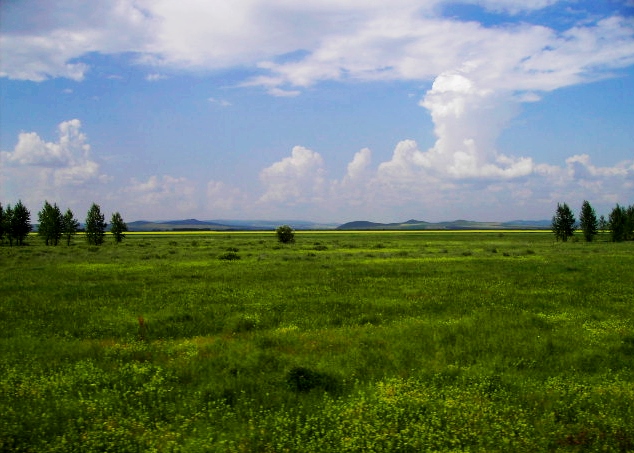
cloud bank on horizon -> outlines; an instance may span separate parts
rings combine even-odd
[[[386,87],[381,97],[397,84],[424,87],[418,98],[422,120],[426,111],[433,126],[433,140],[426,149],[404,136],[395,146],[389,158],[375,163],[372,146],[352,151],[345,169],[331,171],[327,155],[302,142],[284,151],[286,156],[267,162],[253,155],[259,184],[243,183],[248,173],[222,178],[179,167],[181,174],[160,166],[151,174],[111,164],[102,144],[93,142],[82,128],[97,128],[79,116],[57,122],[57,137],[47,142],[41,135],[52,128],[25,132],[21,127],[14,148],[3,146],[0,155],[0,197],[4,203],[20,199],[38,209],[45,198],[85,210],[93,200],[120,211],[129,218],[158,219],[182,215],[203,218],[304,218],[333,221],[364,219],[390,221],[414,217],[436,220],[463,217],[478,219],[540,218],[550,214],[558,200],[580,205],[583,198],[603,207],[634,202],[634,159],[620,159],[608,165],[595,165],[589,152],[573,153],[560,165],[539,161],[535,156],[499,152],[497,141],[525,106],[539,105],[554,90],[620,78],[631,79],[634,62],[634,3],[606,0],[607,9],[591,9],[595,2],[555,0],[390,0],[303,0],[239,0],[228,2],[149,0],[96,1],[92,2],[29,0],[3,3],[0,42],[0,82],[18,93],[24,84],[44,85],[67,79],[79,86],[122,75],[92,73],[95,56],[117,60],[120,68],[144,72],[144,83],[159,84],[194,76],[201,79],[219,74],[232,92],[258,90],[291,103],[333,84],[352,87],[361,84]],[[218,109],[233,109],[236,102],[212,95],[205,102]],[[634,106],[634,92],[624,102]]]

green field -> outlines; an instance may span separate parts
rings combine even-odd
[[[34,236],[25,247],[0,246],[0,451],[65,452],[117,451],[410,452],[435,451],[634,451],[634,242],[612,243],[600,236],[597,242],[556,243],[549,232],[297,232],[295,245],[278,245],[274,233],[130,234],[120,245],[87,246],[78,236],[72,246],[46,247]]]

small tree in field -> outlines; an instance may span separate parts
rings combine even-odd
[[[11,209],[10,205],[7,210],[9,215],[8,224],[8,231],[10,242],[15,238],[17,245],[24,245],[24,240],[32,229],[32,226],[30,222],[30,211],[23,205],[21,201],[20,201]]]
[[[78,230],[80,225],[79,221],[74,218],[74,215],[71,209],[67,209],[67,210],[63,217],[62,222],[62,229],[63,233],[66,237],[67,245],[70,245],[71,238]]]
[[[566,203],[560,204],[558,202],[556,213],[552,220],[551,228],[558,241],[560,239],[565,243],[568,239],[568,238],[573,236],[575,229],[575,218],[572,212]]]
[[[3,207],[1,203],[0,204],[0,243],[3,241],[5,233],[5,212]]]
[[[110,230],[113,235],[114,239],[116,243],[120,243],[123,239],[125,237],[124,233],[128,231],[127,225],[123,220],[119,212],[115,212],[112,216],[111,221],[111,230]]]
[[[627,239],[627,212],[625,208],[617,204],[610,214],[608,224],[611,231],[611,238],[613,242],[619,242],[623,241]]]
[[[104,216],[101,212],[99,205],[93,203],[87,214],[86,221],[86,237],[89,244],[94,245],[101,245],[104,240],[106,225]]]
[[[287,244],[296,242],[294,237],[295,233],[293,229],[288,225],[281,225],[276,230],[277,237],[279,242]]]
[[[38,235],[44,239],[47,246],[51,245],[57,246],[62,235],[63,225],[63,218],[60,210],[57,204],[52,205],[46,200],[42,209],[38,214],[39,225],[38,230]]]
[[[607,229],[608,225],[608,223],[604,215],[601,215],[598,222],[598,227],[601,232],[603,232]]]
[[[583,232],[584,237],[587,242],[591,242],[595,236],[598,232],[598,221],[594,210],[588,201],[584,201],[582,205],[580,216],[580,227]]]

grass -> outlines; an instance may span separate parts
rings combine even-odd
[[[634,309],[634,243],[555,243],[550,233],[444,232],[390,232],[297,232],[295,245],[279,245],[274,233],[130,234],[121,245],[46,247],[33,237],[27,247],[0,247],[0,394],[0,451],[304,451],[634,451]]]

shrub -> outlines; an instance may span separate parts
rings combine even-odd
[[[287,244],[288,243],[294,243],[295,239],[294,237],[295,233],[293,229],[288,225],[281,225],[276,230],[277,237],[279,242]]]
[[[295,392],[307,392],[316,388],[320,388],[325,391],[330,392],[336,391],[338,387],[336,379],[328,374],[315,371],[305,367],[294,367],[287,373],[286,382],[290,389]]]
[[[237,253],[232,251],[228,251],[220,255],[219,258],[221,260],[238,260],[241,258],[240,257]]]

